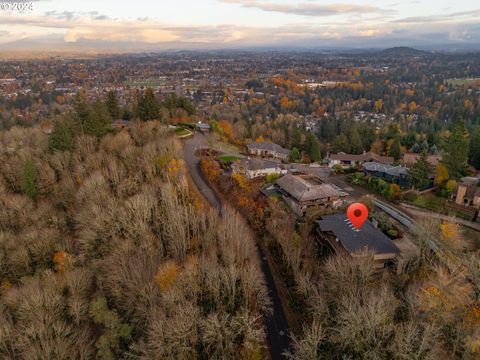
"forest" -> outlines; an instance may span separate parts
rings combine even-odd
[[[59,150],[55,138],[38,128],[13,128],[0,134],[2,164],[0,180],[0,359],[153,359],[262,358],[265,350],[262,316],[269,311],[269,301],[263,277],[259,269],[255,243],[246,224],[235,211],[227,209],[223,219],[205,205],[188,184],[183,163],[179,155],[179,145],[169,130],[153,120],[117,133],[110,130],[96,136],[78,131],[65,137],[72,141],[66,150]]]

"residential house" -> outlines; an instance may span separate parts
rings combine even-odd
[[[450,199],[450,206],[454,204],[454,208],[456,206],[458,210],[468,213],[468,215],[471,215],[472,219],[476,219],[478,215],[480,208],[480,194],[479,179],[477,178],[467,177],[462,179],[455,190],[451,192]]]
[[[195,126],[198,131],[203,132],[208,132],[212,129],[211,128],[210,124],[204,123],[203,124],[200,120]]]
[[[258,142],[247,145],[247,149],[248,153],[253,155],[265,157],[271,157],[280,159],[285,161],[289,159],[290,150],[286,149],[275,143],[269,142],[263,141],[265,142]]]
[[[322,217],[316,221],[317,241],[322,245],[327,244],[336,253],[352,257],[365,256],[366,253],[372,253],[376,268],[382,268],[393,264],[393,260],[400,252],[399,248],[367,219],[360,229],[356,229],[345,214],[337,214]]]
[[[413,166],[418,160],[422,154],[409,152],[403,155],[403,158],[401,162],[404,166],[409,167]],[[436,166],[440,163],[442,159],[442,155],[438,154],[429,154],[427,157],[427,161],[434,166]]]
[[[275,189],[279,192],[290,207],[298,216],[304,216],[310,214],[316,210],[324,208],[335,208],[341,205],[344,199],[348,194],[332,184],[325,183],[318,177],[311,175],[298,175],[288,174],[275,182]]]
[[[344,168],[351,168],[359,166],[366,162],[373,162],[373,161],[384,164],[391,164],[395,161],[392,157],[382,156],[372,152],[365,152],[362,154],[348,154],[341,152],[337,154],[331,154],[327,155],[327,159],[329,167],[332,167],[336,165],[340,165]]]
[[[238,173],[242,173],[249,179],[266,176],[272,174],[285,175],[288,170],[278,161],[274,161],[263,159],[256,158],[252,158],[248,157],[234,162],[232,165],[233,172]]]
[[[409,187],[408,175],[408,171],[406,167],[389,165],[384,164],[376,162],[368,162],[363,164],[363,171],[366,176],[372,176],[383,179],[388,182],[395,183],[402,187]]]

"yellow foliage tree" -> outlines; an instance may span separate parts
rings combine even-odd
[[[435,177],[434,182],[437,186],[441,185],[445,183],[449,180],[449,175],[448,170],[445,165],[441,164],[438,164],[435,171]]]
[[[166,290],[170,289],[175,282],[179,275],[180,269],[178,265],[174,261],[170,260],[161,264],[154,279],[156,283],[160,286],[161,290]]]
[[[382,99],[378,99],[379,100],[375,101],[375,105],[374,103],[375,110],[376,112],[380,112],[383,108],[383,101]]]
[[[54,254],[53,259],[55,270],[59,273],[64,273],[70,266],[71,262],[71,258],[69,254],[67,252],[63,251],[59,251]]]

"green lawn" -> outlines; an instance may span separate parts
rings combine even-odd
[[[220,160],[226,162],[233,162],[239,160],[241,160],[241,158],[233,155],[222,155],[217,158]]]
[[[445,209],[445,203],[446,199],[435,195],[430,193],[426,193],[428,194],[424,194],[416,196],[408,196],[405,200],[406,202],[416,206],[432,210],[442,213]]]

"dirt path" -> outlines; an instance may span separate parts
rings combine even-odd
[[[265,324],[267,332],[267,337],[271,358],[275,360],[284,358],[282,354],[286,351],[290,349],[290,340],[288,328],[288,323],[283,309],[282,304],[267,257],[259,241],[257,245],[261,262],[261,269],[264,275],[272,304],[273,314],[265,317]],[[191,138],[183,141],[183,154],[186,165],[193,180],[199,191],[208,201],[212,206],[219,210],[222,215],[222,206],[220,201],[200,170],[200,161],[195,154],[196,150],[207,146],[205,145],[207,138],[204,134],[197,133]]]

